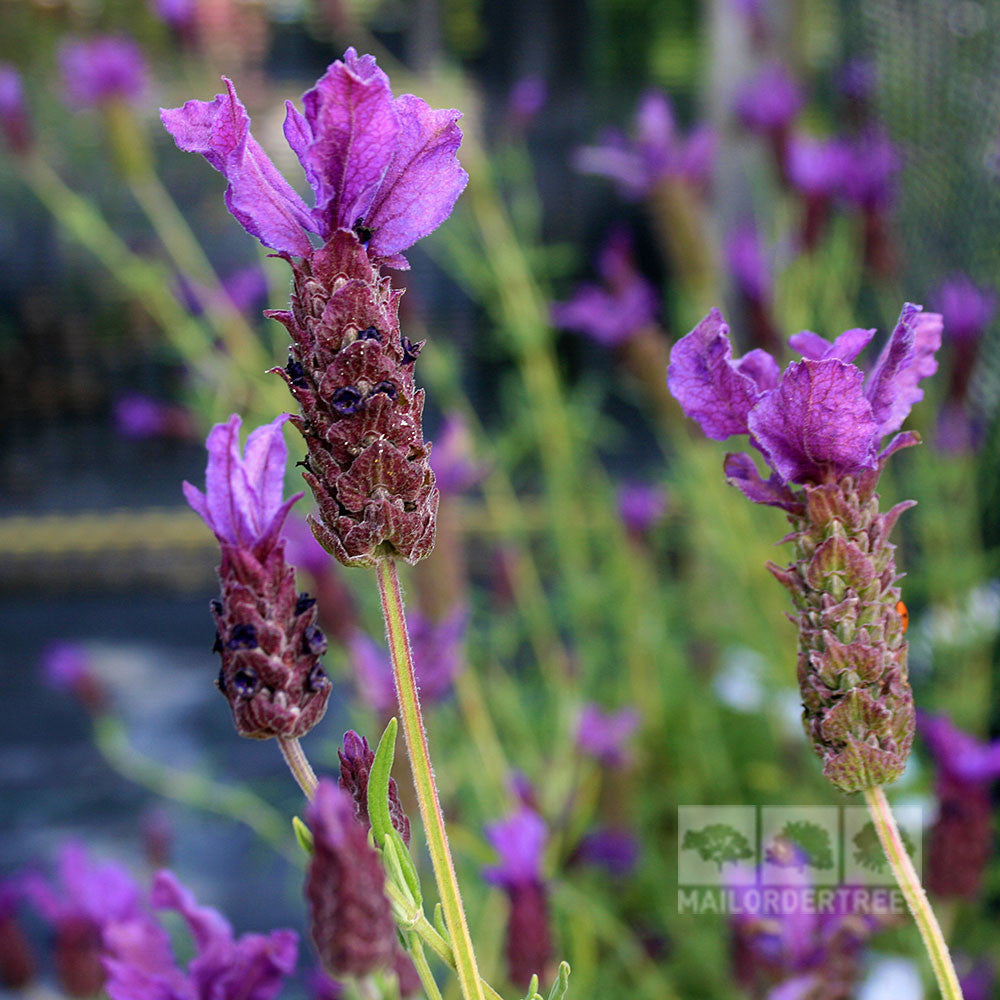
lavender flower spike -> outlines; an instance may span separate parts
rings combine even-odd
[[[384,892],[385,876],[380,859],[369,843],[365,827],[355,819],[355,807],[350,794],[340,788],[329,778],[319,782],[314,801],[309,806],[307,817],[314,836],[315,850],[307,877],[305,891],[310,905],[312,937],[325,968],[333,976],[363,976],[392,965],[396,948],[396,929],[389,902]]]
[[[784,508],[794,528],[795,562],[787,568],[768,566],[794,598],[800,631],[798,675],[804,708],[803,721],[828,778],[844,791],[857,791],[893,781],[903,769],[913,739],[914,709],[909,685],[895,565],[889,533],[908,501],[882,515],[875,490],[884,461],[895,451],[920,440],[913,432],[897,434],[882,448],[882,437],[898,430],[922,392],[917,383],[937,370],[934,356],[941,339],[941,317],[909,304],[869,375],[852,363],[869,342],[874,330],[850,329],[831,343],[809,330],[795,335],[789,342],[804,356],[781,373],[772,356],[758,350],[734,361],[726,324],[715,310],[673,348],[667,383],[687,414],[697,419],[708,436],[720,440],[745,432],[772,471],[765,482],[748,454],[728,454],[724,463],[728,481],[754,502]]]
[[[319,661],[327,642],[316,624],[316,602],[296,593],[294,570],[286,561],[281,530],[290,508],[303,494],[282,500],[287,453],[281,429],[287,414],[250,433],[243,456],[239,448],[240,417],[233,415],[227,423],[216,425],[209,434],[205,494],[187,482],[183,486],[188,501],[212,529],[220,543],[222,558],[218,571],[223,595],[211,605],[217,628],[215,649],[223,659],[217,685],[229,702],[240,735],[262,739],[274,736],[290,739],[305,735],[324,715],[331,685]]]
[[[67,42],[60,48],[59,58],[67,103],[76,108],[96,108],[118,101],[136,102],[142,98],[148,86],[148,69],[145,58],[137,43],[132,38],[115,36],[100,36],[87,40],[75,40]]]
[[[542,857],[547,839],[547,828],[541,817],[528,808],[523,808],[507,820],[487,827],[486,835],[500,856],[500,864],[483,872],[487,881],[504,889],[510,901],[510,914],[507,931],[506,952],[512,981],[519,986],[526,986],[535,972],[542,976],[551,955],[552,947],[548,913],[547,895],[541,871]]]

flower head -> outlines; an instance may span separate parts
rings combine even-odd
[[[417,611],[408,612],[409,626],[414,668],[422,699],[429,702],[441,701],[448,696],[454,680],[464,665],[463,646],[469,612],[463,607],[457,607],[443,620],[436,622]],[[356,632],[349,644],[352,662],[361,695],[374,711],[386,714],[394,712],[397,704],[391,664],[386,650],[363,632]]]
[[[841,191],[845,198],[865,211],[876,211],[888,208],[895,195],[894,179],[901,166],[899,154],[887,133],[882,130],[871,128],[843,146],[843,171]]]
[[[484,870],[484,875],[489,884],[509,888],[541,881],[542,859],[548,835],[546,824],[537,813],[527,808],[523,808],[507,820],[486,826],[486,837],[500,856],[500,865]]]
[[[11,64],[0,62],[0,128],[12,152],[20,154],[27,152],[33,141],[32,128],[25,98],[23,81],[21,75]]]
[[[591,831],[584,836],[573,856],[575,861],[606,870],[609,874],[620,878],[631,874],[637,863],[640,851],[639,843],[634,835],[628,831],[611,827],[603,827]]]
[[[668,504],[667,494],[663,487],[644,483],[632,482],[621,485],[618,491],[618,511],[626,529],[634,535],[642,536],[661,520],[666,512]]]
[[[282,427],[288,417],[283,414],[270,423],[254,430],[248,437],[244,454],[240,455],[239,438],[241,418],[234,413],[225,424],[217,424],[209,434],[206,443],[209,456],[206,472],[206,489],[204,494],[188,482],[183,483],[185,497],[191,506],[205,521],[221,542],[253,551],[261,557],[276,543],[291,506],[304,494],[298,494],[287,500],[282,499],[287,456]]]
[[[768,134],[787,128],[798,114],[804,103],[804,98],[798,85],[785,66],[777,62],[772,62],[764,67],[742,87],[736,102],[736,111],[744,125],[753,132]]]
[[[646,197],[666,178],[680,178],[699,187],[707,182],[711,173],[717,144],[716,132],[706,126],[696,127],[686,138],[678,134],[669,97],[661,91],[649,91],[641,99],[637,110],[634,139],[628,139],[619,132],[607,132],[602,145],[580,148],[575,157],[575,166],[583,172],[605,176],[617,182],[626,196],[637,199]]]
[[[605,712],[595,704],[588,704],[582,709],[577,728],[576,741],[580,749],[596,759],[606,767],[621,768],[629,762],[628,744],[641,722],[638,714],[634,708],[624,708],[618,711]]]
[[[737,226],[727,234],[725,242],[725,254],[728,266],[734,280],[742,295],[751,302],[765,304],[770,302],[772,295],[772,277],[766,251],[757,228],[749,221]]]
[[[413,94],[394,98],[388,78],[370,55],[360,56],[350,47],[303,97],[304,114],[286,101],[285,137],[301,163],[316,200],[311,210],[278,172],[249,131],[249,118],[231,82],[224,78],[228,90],[210,102],[190,100],[181,108],[160,110],[163,123],[182,150],[200,153],[227,178],[226,206],[248,232],[281,253],[308,258],[314,250],[308,233],[318,234],[325,242],[339,229],[357,232],[371,257],[396,266],[406,266],[400,253],[445,221],[468,179],[454,155],[461,141],[457,110],[435,110]]]
[[[326,970],[334,976],[363,976],[392,964],[396,947],[396,929],[389,902],[384,892],[385,876],[381,861],[369,843],[366,828],[355,819],[355,806],[351,796],[329,779],[322,779],[306,814],[314,837],[314,852],[306,880],[306,895],[310,905],[312,937]]]
[[[463,418],[458,414],[450,414],[446,419],[438,435],[430,459],[430,465],[434,472],[437,486],[442,495],[456,495],[475,485],[486,476],[486,468],[472,460],[473,444],[469,430]]]
[[[848,164],[848,152],[845,147],[844,141],[836,137],[820,139],[797,131],[789,138],[786,161],[786,168],[789,180],[793,187],[806,197],[823,198],[832,198],[840,191]]]
[[[148,67],[142,51],[133,39],[120,36],[100,36],[87,40],[74,40],[65,43],[60,50],[59,57],[67,103],[78,108],[96,108],[115,101],[138,102],[144,95],[148,85]]]
[[[339,787],[351,795],[355,804],[355,818],[366,827],[371,826],[368,808],[368,788],[369,778],[375,755],[366,739],[352,730],[344,733],[343,746],[338,752],[340,771]],[[399,799],[395,779],[390,778],[388,787],[389,809],[393,825],[406,845],[410,843],[410,824]]]
[[[236,939],[229,923],[217,910],[200,906],[191,891],[181,884],[171,872],[163,870],[156,875],[150,901],[156,909],[177,911],[183,919],[194,943],[195,954],[185,970],[177,965],[166,929],[145,915],[112,926],[105,932],[107,981],[106,990],[111,1000],[152,1000],[210,996],[215,1000],[275,1000],[288,977],[296,968],[298,937],[292,930],[278,930],[267,934],[246,934]]]
[[[698,421],[707,436],[718,441],[745,432],[774,472],[770,483],[762,483],[747,455],[728,455],[726,467],[729,480],[755,502],[788,507],[787,483],[818,484],[875,469],[886,456],[914,439],[898,436],[880,452],[881,438],[899,429],[913,404],[923,397],[918,382],[936,371],[935,353],[941,341],[941,317],[907,303],[890,338],[869,376],[852,363],[872,338],[875,330],[849,329],[832,343],[807,330],[794,336],[789,343],[804,356],[781,372],[775,359],[758,349],[734,361],[726,323],[715,309],[693,331],[673,346],[667,384],[687,415]]]
[[[968,276],[959,274],[954,276],[941,285],[934,299],[942,315],[946,332],[949,338],[961,342],[977,342],[992,322],[997,312],[998,298],[995,290],[978,286]]]
[[[603,284],[581,284],[569,301],[552,305],[552,320],[557,327],[584,333],[604,347],[620,346],[655,321],[658,304],[656,290],[635,268],[632,241],[626,230],[616,229],[602,248],[598,261],[598,272]]]
[[[1000,739],[984,742],[958,728],[946,716],[920,713],[918,719],[920,731],[941,773],[957,781],[987,784],[1000,779]]]
[[[548,87],[546,81],[538,76],[530,75],[521,78],[515,82],[508,96],[508,115],[511,121],[519,128],[524,128],[532,122],[544,106],[548,98]]]

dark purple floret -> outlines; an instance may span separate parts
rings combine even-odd
[[[329,687],[330,683],[329,678],[324,668],[319,663],[312,668],[306,681],[306,688],[311,691],[319,691]]]
[[[382,336],[378,330],[375,327],[371,326],[358,332],[356,339],[361,341],[368,340],[373,340],[381,342]]]
[[[364,398],[361,392],[353,386],[345,386],[337,389],[330,398],[331,407],[338,413],[345,416],[354,414],[363,407]]]
[[[403,355],[402,360],[402,364],[410,364],[414,363],[424,347],[424,342],[413,343],[407,336],[401,336],[401,343]]]
[[[295,614],[299,616],[317,604],[317,600],[306,593],[300,593],[297,599],[295,609]]]
[[[235,625],[231,632],[230,638],[226,643],[226,648],[231,650],[246,649],[254,649],[258,647],[257,631],[255,625],[242,623]]]
[[[304,645],[308,652],[315,656],[319,656],[326,652],[328,642],[322,630],[315,626],[308,626],[303,633]]]
[[[285,370],[288,375],[290,385],[299,388],[308,388],[308,383],[305,376],[305,370],[301,363],[289,357]]]
[[[372,390],[372,395],[381,393],[386,395],[391,399],[395,399],[397,394],[397,387],[393,382],[385,380],[376,384]]]
[[[248,698],[252,696],[256,690],[258,685],[258,678],[256,672],[251,668],[244,668],[236,671],[232,679],[232,686],[237,695],[241,697]]]

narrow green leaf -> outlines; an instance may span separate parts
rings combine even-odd
[[[422,894],[418,875],[410,853],[398,831],[390,826],[386,846],[392,842],[396,849],[396,855],[405,883],[418,906],[422,906]]]
[[[379,742],[370,771],[367,794],[368,809],[372,832],[378,845],[383,846],[392,827],[389,805],[389,783],[394,757],[395,740],[398,726],[397,718],[391,718]]]
[[[532,1000],[538,991],[539,983],[539,978],[537,974],[532,974],[527,993],[524,1000]]]
[[[314,851],[314,839],[312,833],[303,821],[297,816],[292,816],[292,822],[293,830],[298,844],[303,851],[307,856],[311,856]]]
[[[442,905],[439,901],[435,906],[433,917],[435,928],[443,939],[451,945],[451,939],[447,926],[443,916],[443,910]]]
[[[568,990],[568,981],[571,969],[568,962],[562,961],[559,966],[557,977],[549,993],[548,1000],[563,1000]]]

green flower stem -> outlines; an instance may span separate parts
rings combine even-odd
[[[945,939],[903,842],[883,788],[877,786],[864,791],[866,802],[886,857],[920,932],[942,996],[946,1000],[961,1000],[962,993]]]
[[[422,941],[417,934],[412,932],[409,936],[409,946],[408,951],[419,976],[428,1000],[443,1000],[441,993],[424,954]]]
[[[302,866],[302,854],[288,835],[288,820],[269,804],[247,788],[223,784],[197,772],[175,768],[141,754],[130,744],[123,723],[113,716],[105,714],[94,717],[93,722],[95,743],[104,758],[118,773],[134,782],[176,802],[243,823],[294,865]]]
[[[287,765],[306,798],[310,800],[314,798],[317,785],[317,778],[297,738],[286,739],[278,736],[276,740]]]
[[[403,729],[426,839],[445,919],[451,938],[457,976],[465,1000],[485,1000],[472,943],[456,877],[433,773],[419,702],[411,652],[399,582],[394,561],[386,556],[375,564]]]

